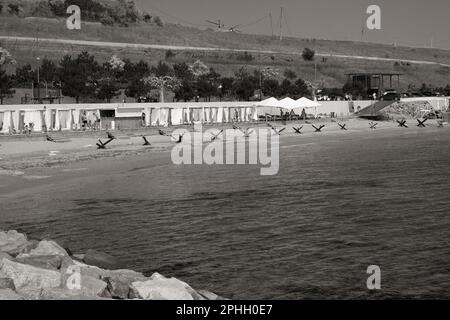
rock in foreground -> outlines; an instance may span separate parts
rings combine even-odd
[[[0,252],[8,254],[12,256],[15,256],[22,252],[26,247],[28,243],[27,237],[23,234],[19,233],[14,230],[5,232],[0,231]]]
[[[0,230],[0,300],[22,300],[27,299],[50,300],[142,299],[149,300],[218,300],[222,298],[208,291],[196,291],[186,283],[175,278],[167,278],[155,272],[151,277],[146,277],[141,273],[124,269],[117,269],[121,264],[118,259],[107,254],[93,250],[89,250],[83,255],[72,255],[54,241],[46,240],[39,241],[27,239],[26,235],[13,231],[4,232]],[[81,256],[83,263],[79,261]]]

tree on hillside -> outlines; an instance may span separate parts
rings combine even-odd
[[[156,67],[154,66],[152,66],[151,71],[152,74],[157,77],[172,76],[173,76],[174,72],[172,68],[167,64],[161,61],[159,61]]]
[[[218,88],[220,84],[220,76],[212,67],[209,72],[206,74],[199,76],[196,81],[197,96],[205,99],[205,101],[210,101],[211,96],[216,96],[218,93]]]
[[[20,9],[21,9],[19,5],[15,3],[9,3],[8,6],[8,10],[11,15],[18,15],[20,13]]]
[[[220,90],[218,91],[218,95],[221,99],[225,97],[232,97],[233,95],[233,91],[234,83],[235,79],[232,77],[222,77],[220,80]]]
[[[280,97],[294,96],[295,94],[296,87],[295,86],[289,79],[285,79],[281,82],[280,87]]]
[[[65,16],[66,14],[67,7],[64,0],[48,0],[48,5],[52,13],[56,16]]]
[[[5,70],[2,69],[3,66],[10,64],[15,64],[16,62],[11,55],[7,50],[0,47],[0,104],[3,104],[4,99],[12,96],[16,92],[12,89],[14,84],[13,77],[7,74]]]
[[[191,70],[189,65],[188,65],[184,62],[180,63],[177,63],[173,65],[174,74],[178,79],[183,80],[191,81],[194,79],[194,75]]]
[[[176,78],[180,80],[180,85],[175,91],[175,99],[178,101],[182,100],[186,102],[192,100],[196,95],[196,90],[194,80],[194,76],[190,68],[187,64],[183,62],[184,63],[177,63],[173,65],[174,74]]]
[[[359,83],[354,84],[351,82],[347,82],[344,86],[342,90],[344,94],[351,94],[353,98],[354,97],[365,97],[367,94],[367,92],[363,85]]]
[[[26,64],[26,65],[21,66],[16,69],[16,73],[14,77],[14,82],[16,87],[27,88],[31,87],[31,85],[37,78],[37,71],[33,69],[31,65],[30,64]]]
[[[280,77],[280,73],[276,70],[271,67],[266,67],[261,70],[261,74],[262,80],[269,79],[279,79]],[[255,76],[259,77],[259,70],[255,70]]]
[[[186,80],[181,80],[179,87],[175,89],[174,93],[175,93],[174,99],[175,97],[176,101],[180,101],[181,100],[186,102],[191,100],[196,97],[196,89],[192,81]]]
[[[141,60],[135,63],[131,62],[129,59],[125,59],[124,62],[125,63],[123,69],[121,82],[126,83],[132,80],[133,79],[141,79],[151,74],[151,70],[150,67],[147,62]]]
[[[74,59],[69,54],[63,57],[59,64],[58,73],[58,78],[62,83],[62,94],[75,98],[76,102],[78,103],[82,97],[83,99],[87,98],[94,97],[97,87],[96,79],[98,78],[99,66],[92,55],[86,52],[83,52]]]
[[[286,69],[284,72],[285,79],[286,78],[290,80],[293,80],[297,78],[297,77],[296,73],[292,70],[290,69]]]
[[[166,89],[167,90],[172,91],[176,91],[177,89],[180,85],[180,83],[178,79],[172,76],[166,76],[158,77],[154,75],[150,76],[143,79],[144,84],[148,85],[150,88],[154,88],[159,90],[159,102],[165,102],[164,97]]]
[[[15,64],[16,62],[12,56],[7,50],[0,47],[0,68],[5,65],[10,64]]]
[[[132,97],[136,100],[138,100],[142,97],[146,97],[151,88],[148,85],[144,83],[142,79],[149,76],[151,72],[150,67],[145,61],[141,60],[135,64],[129,60],[124,60],[125,64],[122,74],[121,82],[126,86],[125,95],[128,97]]]
[[[254,75],[250,75],[245,68],[241,68],[235,75],[235,79],[233,87],[233,91],[235,96],[242,100],[249,101],[254,95],[255,90],[258,88],[258,83],[260,82],[256,79]]]
[[[200,60],[196,60],[194,63],[189,66],[190,69],[192,73],[196,78],[206,74],[209,72],[209,68],[202,62]]]
[[[426,84],[424,82],[419,90],[419,93],[423,96],[432,96],[433,94],[434,89],[433,88],[431,85],[428,85]]]
[[[300,78],[295,81],[295,87],[294,92],[293,92],[295,97],[298,98],[306,96],[306,97],[310,97],[312,96],[310,88],[306,82],[302,79]]]
[[[51,60],[44,58],[40,66],[40,80],[50,84],[54,82],[56,80],[57,68],[56,64]]]
[[[135,78],[130,81],[125,91],[125,95],[128,97],[132,97],[136,100],[138,100],[143,97],[147,97],[151,89],[149,85],[145,83],[144,83],[143,79],[137,79]]]
[[[305,48],[302,53],[302,58],[306,61],[313,61],[315,56],[315,51],[311,49],[307,48]]]
[[[165,95],[165,91],[167,90],[175,92],[180,86],[180,81],[174,75],[174,71],[170,66],[163,62],[159,61],[156,67],[151,67],[151,75],[142,79],[145,85],[147,85],[152,89],[159,89],[159,101],[164,103]]]
[[[265,79],[262,84],[262,88],[264,95],[274,97],[279,97],[280,95],[280,85],[278,80],[274,79]]]
[[[100,70],[96,94],[97,98],[101,100],[105,100],[108,104],[111,100],[111,99],[119,94],[120,86],[119,82],[125,66],[125,62],[119,58],[114,54],[109,61],[105,62]]]
[[[450,84],[448,84],[444,89],[443,91],[446,96],[450,96]]]
[[[3,104],[4,99],[13,96],[15,92],[12,88],[13,88],[13,80],[11,76],[6,73],[6,71],[0,69],[0,104]]]

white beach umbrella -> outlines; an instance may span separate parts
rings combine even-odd
[[[298,105],[297,101],[296,101],[289,97],[288,97],[279,101],[279,106],[282,108],[292,110],[298,108],[299,105]]]
[[[269,115],[273,115],[278,113],[280,112],[275,110],[278,110],[276,109],[281,107],[280,102],[276,98],[272,97],[257,103],[256,108],[257,106],[257,116],[262,115],[260,116]]]
[[[302,97],[296,101],[298,106],[297,108],[313,108],[321,106],[317,101],[313,101],[305,97]]]
[[[261,101],[257,103],[257,106],[266,107],[280,107],[280,101],[273,97],[272,97],[265,100]]]
[[[298,106],[298,108],[307,109],[314,109],[314,115],[317,116],[317,108],[321,106],[317,101],[313,101],[305,97],[303,97],[297,100]]]

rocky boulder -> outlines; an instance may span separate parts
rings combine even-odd
[[[102,275],[102,279],[107,282],[107,288],[110,294],[113,298],[122,299],[128,299],[130,295],[130,287],[133,282],[148,280],[142,273],[140,273],[130,270],[115,270],[113,271],[107,271],[103,277]]]
[[[25,288],[23,287],[40,289],[45,288],[51,288],[60,286],[61,282],[61,277],[60,272],[36,267],[8,260],[9,259],[3,259],[0,263],[0,278],[8,278],[12,279],[16,288]]]
[[[174,278],[167,278],[155,272],[151,277],[150,280],[133,282],[131,286],[130,298],[134,298],[150,300],[205,300],[205,298],[200,295],[186,283]]]
[[[60,246],[56,242],[47,240],[41,240],[35,248],[29,251],[28,253],[22,254],[18,257],[40,256],[54,256],[52,255],[68,256],[68,254],[65,249]]]
[[[24,297],[21,296],[14,291],[10,289],[0,289],[0,300],[24,300]]]
[[[90,296],[94,297],[99,296],[109,296],[109,295],[106,289],[107,287],[107,283],[99,279],[98,277],[85,274],[83,274],[79,266],[74,265],[68,267],[62,275],[62,288],[69,291],[72,291],[74,294],[82,296]]]
[[[97,296],[83,294],[83,292],[61,288],[54,288],[50,289],[45,289],[40,293],[39,298],[41,300],[100,300],[107,299]]]
[[[66,265],[66,262],[63,262],[61,269],[62,274],[72,274],[74,269],[75,270],[83,275],[92,277],[98,279],[100,279],[107,274],[107,270],[102,269],[95,266],[91,266],[77,261],[72,259],[72,263],[70,265]]]
[[[30,252],[30,251],[34,249],[39,245],[39,241],[37,240],[29,240],[23,249],[21,253],[22,254],[26,254]]]
[[[22,252],[27,246],[28,242],[26,235],[19,233],[14,230],[5,232],[0,230],[0,252],[3,252],[13,256],[15,256]]]
[[[63,260],[63,256],[59,255],[31,256],[20,256],[20,255],[13,261],[20,263],[29,265],[41,268],[56,270],[60,269]]]
[[[15,291],[16,289],[16,288],[12,279],[10,278],[0,278],[0,289],[10,289]]]
[[[104,253],[94,250],[91,249],[86,252],[83,258],[83,262],[89,265],[91,265],[99,267],[105,269],[116,269],[120,268],[121,263],[118,259],[108,254]]]
[[[13,257],[10,255],[4,252],[0,252],[0,261],[4,259],[3,258],[10,260],[13,260]]]

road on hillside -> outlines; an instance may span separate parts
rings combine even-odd
[[[278,54],[301,55],[299,52],[279,51],[269,51],[265,50],[243,49],[204,47],[179,46],[169,45],[142,44],[134,43],[109,42],[97,41],[80,40],[64,39],[40,38],[25,37],[0,36],[0,40],[19,42],[45,42],[55,44],[62,44],[86,46],[105,47],[121,48],[144,49],[172,50],[177,51],[213,51],[236,52],[261,53],[277,55]],[[446,67],[450,67],[450,64],[445,64],[437,62],[431,61],[400,59],[374,57],[351,55],[346,55],[323,53],[316,53],[316,56],[323,57],[330,57],[348,59],[353,59],[390,62],[402,62],[414,64],[429,65],[436,65]]]

